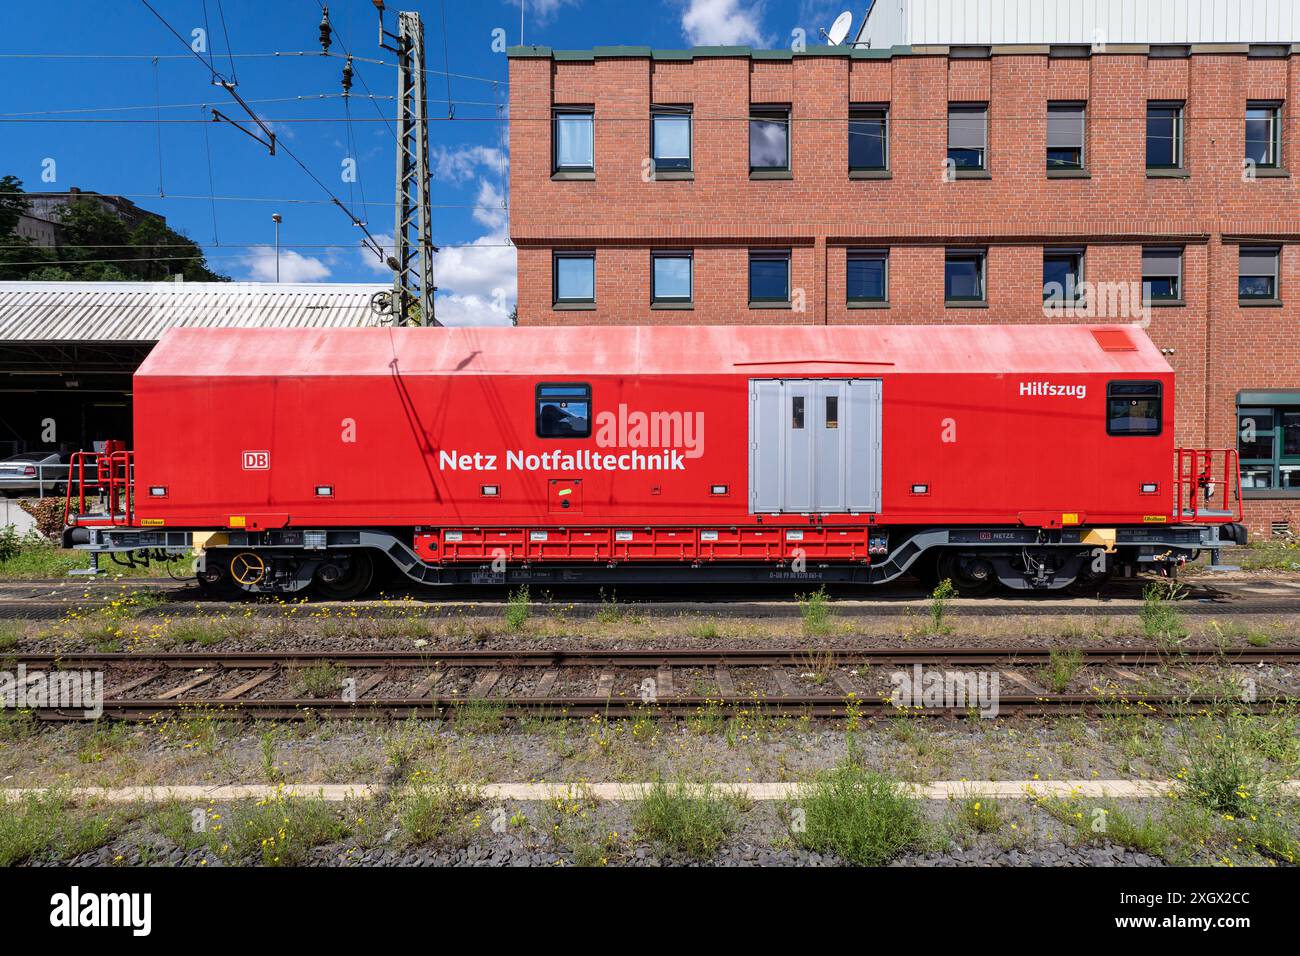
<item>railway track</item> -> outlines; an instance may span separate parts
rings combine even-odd
[[[909,707],[909,714],[962,715],[994,702],[999,714],[1102,713],[1128,708],[1150,713],[1216,707],[1225,702],[1224,681],[1255,684],[1247,703],[1257,708],[1300,705],[1300,648],[1186,649],[1172,657],[1145,649],[1085,648],[1075,658],[1033,648],[952,648],[805,649],[801,648],[472,651],[424,652],[333,652],[11,653],[0,660],[0,667],[31,682],[33,675],[80,671],[103,675],[103,716],[134,720],[203,710],[259,718],[445,716],[459,709],[483,708],[502,718],[544,714],[571,717],[594,715],[675,717],[743,710],[767,714],[825,717],[898,713],[891,696],[896,674],[984,675],[985,685],[995,687],[993,699]],[[45,720],[85,719],[83,710],[39,705],[31,710]],[[1073,668],[1059,692],[1049,691],[1049,668]]]

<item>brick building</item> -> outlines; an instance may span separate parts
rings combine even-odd
[[[511,50],[511,238],[517,246],[521,324],[1145,322],[1179,376],[1176,417],[1180,445],[1241,448],[1248,524],[1257,535],[1285,523],[1300,531],[1300,189],[1291,174],[1300,170],[1300,46],[1288,43],[1062,44],[919,45],[810,48],[799,52],[714,47],[672,52],[625,46],[573,53],[526,46]]]

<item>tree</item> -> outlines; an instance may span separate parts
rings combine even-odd
[[[0,179],[0,279],[111,281],[115,280],[160,281],[169,279],[179,272],[188,281],[228,281],[228,277],[210,271],[199,245],[155,217],[147,216],[133,229],[93,198],[85,197],[62,207],[57,245],[53,251],[35,245],[13,232],[28,204],[21,180],[9,174]]]

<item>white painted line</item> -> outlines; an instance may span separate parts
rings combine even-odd
[[[385,784],[327,784],[170,786],[110,788],[87,787],[54,790],[43,788],[15,788],[0,790],[0,799],[14,801],[33,795],[60,792],[75,801],[115,803],[220,802],[267,799],[279,793],[299,797],[317,797],[329,802],[371,798],[388,789]],[[933,800],[970,796],[1028,799],[1043,797],[1064,797],[1140,799],[1164,796],[1176,790],[1173,782],[1111,779],[1090,780],[941,781],[929,784],[904,784],[915,796]],[[566,797],[588,797],[605,801],[633,801],[640,798],[650,783],[556,783],[489,783],[478,788],[485,799],[524,802],[545,801]],[[755,801],[777,801],[795,798],[804,784],[785,782],[714,783],[714,792],[740,795]],[[1300,796],[1300,780],[1287,780],[1280,785],[1284,794]]]

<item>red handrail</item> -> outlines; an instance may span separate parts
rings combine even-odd
[[[1239,455],[1236,449],[1176,448],[1174,497],[1172,513],[1175,520],[1223,522],[1243,520],[1244,514],[1241,489]],[[1222,469],[1216,485],[1216,459],[1221,455]],[[1221,506],[1213,508],[1208,506],[1213,502]]]
[[[134,523],[133,452],[124,449],[105,452],[76,452],[71,455],[65,502],[65,523],[71,525],[77,523],[72,511],[74,482],[76,486],[77,515],[108,521],[111,525],[130,525]],[[88,491],[104,501],[104,514],[86,515]],[[93,475],[88,476],[87,463],[93,463]]]

